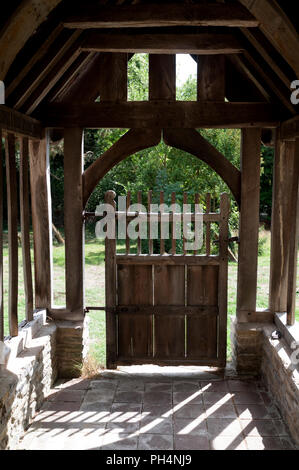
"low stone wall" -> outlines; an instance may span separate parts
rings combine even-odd
[[[236,317],[231,317],[231,335],[232,357],[232,363],[234,368],[239,375],[247,375],[258,376],[260,373],[261,362],[262,358],[263,332],[263,324],[259,323],[239,323],[236,321]]]
[[[295,359],[294,349],[291,349],[284,338],[277,340],[272,340],[271,335],[273,328],[269,327],[264,329],[263,353],[261,365],[261,376],[263,381],[273,397],[292,436],[297,445],[299,445],[299,378],[298,365],[291,359]],[[299,359],[299,352],[297,349],[297,356]]]
[[[34,320],[21,329],[17,338],[6,341],[6,353],[5,364],[1,366],[0,375],[0,449],[12,449],[16,448],[20,439],[23,435],[25,430],[30,424],[36,412],[40,407],[57,377],[56,346],[56,333],[57,329],[55,323],[46,323],[46,310],[36,313]]]

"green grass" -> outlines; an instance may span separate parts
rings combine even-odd
[[[101,240],[94,239],[91,233],[87,233],[85,244],[85,300],[86,306],[105,306],[105,299],[104,244]],[[105,313],[102,311],[90,311],[89,315],[90,321],[90,354],[98,360],[99,365],[105,365]],[[257,308],[267,308],[268,304],[270,261],[270,236],[269,232],[262,232],[260,236],[266,238],[263,254],[258,259],[258,271]],[[65,261],[65,251],[64,246],[53,245],[53,274],[54,306],[65,306],[65,273],[64,269]],[[233,263],[229,263],[228,278],[228,358],[231,353],[230,336],[230,315],[235,315],[236,309],[237,264]],[[5,239],[3,254],[4,256],[4,298],[5,320],[5,335],[9,335],[7,314],[8,292],[8,254],[7,239]],[[25,317],[25,298],[23,284],[23,279],[21,247],[19,247],[19,283],[18,316],[20,323]],[[299,296],[297,293],[296,314],[296,318],[299,322]],[[124,244],[120,243],[120,251],[124,250]],[[298,270],[297,285],[299,285],[299,268]],[[134,252],[136,247],[134,246],[132,250]]]

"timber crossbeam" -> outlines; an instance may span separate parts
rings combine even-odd
[[[4,105],[0,105],[0,126],[3,131],[11,132],[22,136],[29,137],[33,139],[42,139],[44,136],[44,129],[42,125],[39,121],[19,112]]]

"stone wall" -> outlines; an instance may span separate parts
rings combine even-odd
[[[25,430],[30,424],[36,412],[40,407],[57,377],[56,346],[56,333],[57,329],[55,323],[46,323],[46,311],[35,314],[34,320],[21,329],[17,338],[13,338],[6,342],[7,350],[5,362],[0,371],[0,449],[12,449],[16,448],[20,439],[23,435]]]
[[[239,323],[236,321],[236,317],[231,317],[231,335],[232,357],[232,363],[234,368],[239,375],[249,375],[258,376],[260,373],[260,369],[262,357],[263,331],[263,324],[259,323]]]

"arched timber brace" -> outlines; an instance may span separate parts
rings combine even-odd
[[[52,301],[52,257],[51,202],[49,164],[49,139],[47,134],[45,139],[38,141],[29,141],[30,170],[31,197],[32,205],[32,219],[34,238],[34,262],[35,284],[35,308],[50,308]]]
[[[235,167],[214,147],[194,129],[163,129],[163,136],[164,142],[168,145],[184,151],[190,153],[209,165],[213,170],[217,172],[229,187],[239,206],[240,204],[240,196],[241,192],[240,187],[241,178],[239,170]]]
[[[161,139],[161,130],[157,129],[131,129],[114,144],[100,157],[89,167],[86,170],[83,175],[83,206],[85,206],[92,192],[98,183],[105,174],[118,163],[137,152],[157,145]]]

